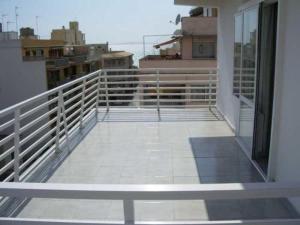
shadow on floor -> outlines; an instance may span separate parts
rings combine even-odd
[[[234,137],[193,137],[189,140],[193,152],[194,158],[198,173],[200,183],[239,183],[264,182],[263,179],[239,146]],[[206,211],[207,215],[210,220],[227,220],[250,219],[287,218],[298,218],[299,216],[296,211],[286,199],[246,199],[244,200],[214,200],[204,201]]]

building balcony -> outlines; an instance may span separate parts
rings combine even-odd
[[[48,59],[46,62],[47,69],[48,68],[54,68],[65,67],[69,65],[69,59],[67,58],[59,58],[55,59]]]
[[[141,224],[277,224],[299,224],[298,216],[286,198],[300,196],[299,185],[276,183],[265,183],[259,172],[247,157],[235,139],[234,133],[223,118],[216,106],[218,87],[218,72],[217,68],[197,69],[155,69],[116,70],[101,70],[85,76],[6,109],[0,112],[1,180],[0,188],[1,204],[1,224]]]
[[[187,36],[195,36],[208,35],[212,36],[217,35],[217,27],[218,21],[217,23],[218,18],[216,17],[183,17],[182,20],[182,35]]]

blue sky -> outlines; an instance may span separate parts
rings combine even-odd
[[[122,49],[134,52],[137,56],[141,55],[142,49],[142,45],[113,45],[117,43],[136,42],[141,42],[144,34],[168,34],[181,27],[168,22],[175,19],[176,15],[180,14],[187,17],[190,7],[178,6],[174,6],[174,0],[0,0],[0,14],[8,14],[9,21],[15,21],[14,10],[15,6],[19,7],[18,13],[19,15],[19,27],[24,27],[28,26],[36,28],[35,17],[39,15],[39,35],[43,38],[49,38],[52,28],[59,28],[64,25],[67,27],[70,20],[77,20],[80,24],[80,28],[86,35],[87,43],[99,43],[109,41],[112,45],[112,49]],[[149,39],[148,42],[159,42],[163,38],[156,38],[154,39]],[[10,28],[15,30],[15,24],[11,24]],[[150,45],[146,50],[151,51]],[[6,22],[4,25],[6,30]]]

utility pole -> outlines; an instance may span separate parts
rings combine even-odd
[[[39,29],[38,24],[39,16],[36,16],[36,31],[37,37],[39,40]]]
[[[18,30],[18,15],[19,17],[17,10],[20,8],[17,6],[15,6],[15,15],[16,25],[16,29],[17,35],[19,31]]]

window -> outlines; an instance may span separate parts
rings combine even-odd
[[[256,7],[245,11],[235,16],[235,30],[234,69],[233,90],[233,94],[238,97],[241,95],[252,102],[254,102],[255,92],[256,73],[257,59],[256,57],[257,45],[258,15],[258,8]]]
[[[192,48],[192,54],[193,58],[213,59],[217,58],[216,57],[216,43],[214,42],[204,42],[200,40],[196,39],[193,39]]]

